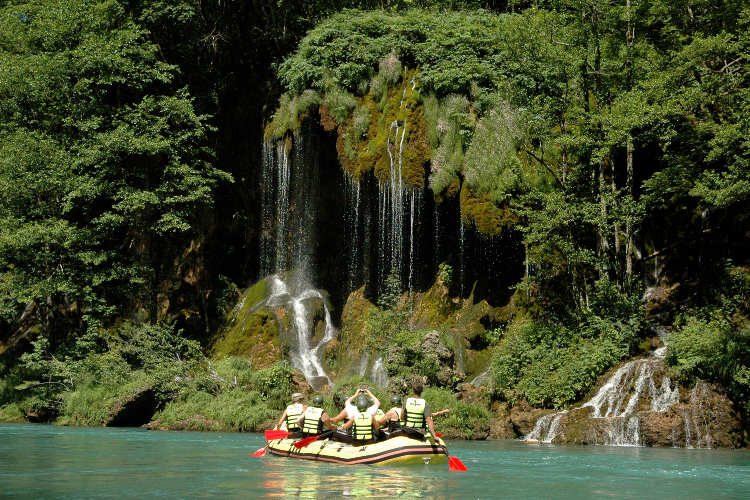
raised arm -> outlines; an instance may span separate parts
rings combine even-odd
[[[372,394],[372,393],[369,389],[369,388],[365,390],[367,394],[374,403],[375,409],[377,410],[380,406],[380,402],[376,396]]]
[[[360,394],[361,390],[362,389],[357,389],[357,391],[350,397],[346,400],[345,405],[345,406],[350,405],[351,405],[354,398]]]
[[[448,408],[432,413],[432,417],[440,416],[446,414],[448,414],[452,411]]]

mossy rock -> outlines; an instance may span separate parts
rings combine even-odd
[[[229,313],[226,327],[213,343],[211,350],[213,357],[220,358],[230,356],[237,356],[250,359],[256,369],[269,367],[282,358],[282,348],[279,336],[279,325],[275,315],[266,308],[260,306],[267,296],[268,292],[268,286],[265,280],[261,280],[246,291],[241,297],[237,307]]]
[[[518,222],[518,217],[508,206],[498,207],[490,200],[488,195],[476,196],[472,193],[465,183],[461,189],[461,194],[460,198],[462,214],[464,222],[474,224],[478,231],[492,236],[500,234],[504,228],[509,227]]]

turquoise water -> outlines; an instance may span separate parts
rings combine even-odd
[[[288,497],[328,498],[341,496],[439,498],[602,498],[750,498],[750,451],[550,446],[528,445],[515,441],[449,442],[449,450],[466,464],[470,472],[452,473],[444,466],[387,467],[383,466],[341,466],[275,457],[254,458],[247,455],[265,444],[260,434],[156,432],[135,429],[71,428],[38,425],[0,424],[0,496],[31,498],[233,498]]]

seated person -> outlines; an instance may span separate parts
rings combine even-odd
[[[377,418],[376,427],[381,428],[385,425],[387,425],[387,432],[393,432],[397,430],[401,427],[401,420],[402,410],[401,406],[402,402],[400,397],[396,395],[393,395],[390,400],[392,407],[381,417]]]
[[[370,406],[370,401],[365,395],[360,395],[357,399],[357,406],[358,412],[356,416],[348,420],[340,429],[346,430],[351,428],[351,433],[354,444],[364,444],[375,440],[376,436],[376,429],[375,424],[376,420],[375,413],[379,404],[376,397],[376,405]],[[375,407],[375,411],[370,411],[372,407]],[[368,389],[368,394],[371,394]]]
[[[366,392],[367,394],[375,403],[365,410],[372,415],[376,414],[376,413],[379,408],[380,404],[379,400],[372,394],[368,388],[359,388],[354,394],[345,401],[344,409],[329,421],[333,424],[343,420],[348,421],[354,418],[359,412],[356,405],[352,404],[352,401],[359,396],[365,397],[363,392]]]
[[[295,432],[300,430],[297,421],[308,407],[300,402],[305,398],[302,393],[297,392],[297,393],[292,394],[292,404],[288,405],[284,411],[274,429],[280,429],[283,423],[286,422],[286,429],[290,432]]]
[[[377,418],[376,426],[379,428],[386,426],[389,433],[393,433],[401,429],[402,429],[402,417],[403,413],[402,408],[402,401],[400,396],[394,394],[390,400],[392,408],[381,417]],[[431,414],[433,418],[441,415],[450,413],[451,410],[447,408]]]
[[[330,421],[328,414],[321,408],[323,401],[323,397],[319,395],[315,395],[312,401],[312,405],[308,406],[303,414],[297,421],[297,425],[301,427],[302,433],[306,436],[318,435],[326,428],[334,431],[336,428]]]
[[[413,396],[408,398],[402,409],[402,413],[404,422],[404,427],[408,429],[416,429],[420,431],[429,430],[429,437],[433,440],[435,435],[433,417],[429,404],[420,396],[424,388],[420,382],[416,381],[412,385]],[[442,410],[441,414],[446,412]]]

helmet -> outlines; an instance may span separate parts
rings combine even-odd
[[[401,397],[397,395],[395,395],[391,397],[390,401],[392,406],[400,406],[401,404]]]
[[[313,397],[312,401],[315,406],[320,406],[322,405],[324,400],[322,396],[318,394]]]
[[[365,411],[370,405],[370,400],[364,395],[359,395],[356,401],[356,406],[359,411]]]

